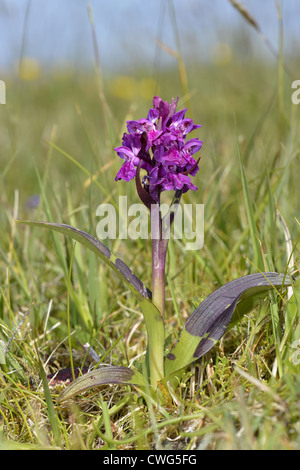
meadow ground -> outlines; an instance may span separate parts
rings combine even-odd
[[[133,449],[300,449],[299,304],[300,300],[299,271],[299,141],[300,107],[291,102],[291,78],[280,67],[246,61],[218,67],[209,65],[188,67],[188,93],[184,92],[176,69],[160,73],[158,90],[153,87],[147,71],[135,71],[137,96],[131,98],[126,77],[106,78],[100,96],[96,76],[78,73],[65,77],[43,77],[35,81],[7,80],[7,104],[1,107],[0,142],[1,149],[0,322],[0,339],[8,350],[0,374],[0,448]],[[181,383],[160,403],[152,402],[128,386],[105,386],[84,393],[65,403],[56,400],[64,385],[47,386],[45,375],[70,366],[70,346],[74,367],[93,366],[93,357],[81,346],[88,342],[105,364],[127,365],[144,354],[146,343],[145,329],[139,306],[130,292],[106,265],[77,243],[75,250],[70,283],[68,278],[73,242],[49,231],[16,224],[15,219],[45,220],[66,223],[96,235],[96,209],[103,201],[118,205],[118,195],[127,195],[130,203],[139,203],[134,184],[113,181],[121,163],[112,149],[120,143],[126,120],[143,118],[151,104],[152,97],[156,91],[166,100],[180,95],[179,107],[188,107],[188,116],[204,126],[194,134],[204,141],[200,169],[194,181],[200,190],[183,195],[184,203],[205,204],[205,243],[200,251],[186,251],[181,241],[171,240],[168,248],[166,295],[166,331],[169,344],[175,340],[184,322],[199,303],[211,292],[228,281],[257,270],[257,246],[266,271],[286,272],[291,263],[296,279],[293,297],[269,295],[258,301],[249,313],[237,321],[201,362],[188,367]],[[151,284],[151,240],[116,240],[104,241],[150,288]]]

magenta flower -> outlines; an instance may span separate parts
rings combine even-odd
[[[155,166],[149,175],[149,192],[152,198],[157,202],[157,194],[163,191],[168,190],[179,190],[183,193],[190,189],[197,190],[197,187],[193,184],[188,176],[181,173],[166,171],[163,167]]]
[[[192,156],[202,148],[202,142],[197,137],[186,141],[187,134],[202,126],[194,124],[192,119],[185,118],[187,108],[176,112],[178,99],[172,99],[171,105],[156,95],[153,100],[153,107],[149,111],[146,119],[134,120],[127,121],[127,128],[128,132],[123,135],[122,147],[114,148],[118,155],[124,162],[115,179],[128,181],[136,177],[138,167],[146,170],[147,174],[143,181],[143,193],[147,192],[153,202],[159,202],[161,192],[173,190],[183,193],[189,190],[197,190],[196,186],[191,182],[190,175],[195,176],[199,169],[198,163]],[[142,183],[137,182],[140,189]]]
[[[123,165],[117,174],[115,180],[124,179],[122,180],[129,181],[135,177],[136,173],[136,168],[141,161],[142,155],[142,145],[140,135],[132,133],[130,134],[124,134],[123,139],[123,146],[118,147],[114,149],[119,157],[125,160]],[[147,170],[151,170],[152,169],[151,165],[147,161],[143,161],[141,167]]]

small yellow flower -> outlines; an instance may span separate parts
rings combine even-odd
[[[126,76],[119,76],[113,80],[110,86],[110,90],[112,94],[118,98],[128,100],[132,100],[136,97],[137,83],[132,77]]]
[[[229,64],[232,62],[233,56],[232,50],[229,44],[225,43],[217,43],[212,47],[211,54],[211,61],[214,65],[219,66],[224,66]]]
[[[24,57],[21,61],[19,71],[20,80],[29,81],[37,80],[41,75],[41,68],[39,64],[36,59],[28,57]]]

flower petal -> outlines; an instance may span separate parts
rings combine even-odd
[[[115,181],[122,179],[126,181],[130,181],[131,180],[135,177],[136,171],[136,169],[132,161],[128,161],[124,163],[118,172],[115,178]]]

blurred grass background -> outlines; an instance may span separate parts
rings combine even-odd
[[[194,181],[200,190],[184,195],[184,202],[205,203],[205,246],[200,252],[186,253],[181,243],[170,242],[167,276],[167,333],[171,335],[193,310],[193,306],[221,284],[256,269],[255,251],[251,237],[239,157],[239,146],[247,181],[257,234],[266,268],[285,272],[288,263],[282,227],[274,215],[276,206],[285,220],[295,247],[296,271],[299,257],[299,141],[300,107],[291,103],[291,82],[300,78],[300,67],[297,47],[281,50],[280,34],[274,48],[279,51],[277,60],[257,32],[238,11],[234,24],[213,21],[211,2],[188,2],[185,15],[208,13],[207,25],[221,40],[203,43],[183,21],[178,2],[167,2],[170,9],[157,15],[157,39],[150,37],[155,60],[146,62],[140,50],[140,64],[131,49],[129,40],[119,36],[119,55],[113,58],[114,67],[102,65],[101,20],[91,25],[87,14],[79,20],[88,26],[90,32],[98,33],[99,57],[94,53],[87,67],[70,60],[65,67],[54,62],[45,64],[39,55],[30,54],[31,16],[35,14],[36,2],[22,3],[25,7],[18,54],[13,55],[13,66],[3,66],[1,78],[6,82],[6,105],[0,105],[0,202],[1,206],[0,263],[1,298],[0,303],[1,338],[6,341],[10,338],[30,305],[29,320],[13,352],[22,368],[15,380],[26,383],[26,374],[38,376],[37,355],[51,368],[69,366],[69,351],[66,344],[56,346],[69,335],[66,318],[67,276],[72,247],[70,241],[39,230],[15,226],[14,219],[50,220],[72,224],[95,235],[97,222],[96,209],[103,201],[118,204],[118,196],[127,194],[129,203],[138,202],[134,184],[113,181],[121,163],[112,149],[120,143],[126,120],[145,117],[156,93],[166,100],[180,96],[179,107],[188,107],[187,116],[204,126],[194,133],[204,142],[200,170]],[[109,356],[111,362],[119,361],[121,356],[130,361],[144,350],[145,338],[137,332],[143,331],[136,302],[108,270],[78,246],[74,257],[70,314],[75,362],[82,364],[86,358],[77,343],[89,341],[100,356],[112,346],[137,317],[134,328]],[[244,400],[240,388],[222,390],[229,366],[221,344],[216,367],[220,380],[212,379],[208,369],[201,403],[206,402],[212,411],[210,426],[207,430],[207,445],[223,447],[218,438],[225,435],[225,447],[289,447],[283,437],[288,432],[279,418],[278,436],[272,445],[269,423],[262,431],[264,438],[255,440],[257,421],[250,421],[234,407]],[[106,241],[149,287],[151,282],[150,242],[125,240]],[[255,313],[262,321],[264,337],[252,364],[246,354],[242,355],[251,374],[270,378],[274,360],[272,325],[264,322],[266,311],[262,306]],[[7,434],[15,441],[50,443],[44,436],[35,439],[26,419],[5,419]],[[226,349],[232,355],[251,326],[259,344],[260,332],[254,317],[231,332]],[[249,424],[251,437],[238,438],[231,424],[239,418],[242,426]],[[291,385],[294,369],[286,382],[291,393],[299,398],[299,384]],[[219,406],[233,393],[235,397],[228,414]],[[9,400],[3,391],[2,404],[13,416],[19,412],[10,410]],[[293,447],[300,447],[299,430],[293,427]],[[276,24],[280,27],[274,2],[267,2]],[[184,430],[194,443],[202,433]],[[222,432],[218,437],[219,415],[224,417]],[[121,7],[114,12],[115,22],[124,12]],[[267,28],[267,14],[264,8],[262,29]],[[228,2],[219,0],[219,16]],[[143,418],[137,414],[138,430],[143,428]],[[291,412],[294,422],[299,412],[297,405]],[[188,403],[185,412],[195,411]],[[133,30],[130,39],[137,46]],[[41,201],[29,199],[38,194]],[[15,394],[23,393],[17,384]],[[177,435],[171,422],[172,436]],[[272,414],[271,402],[266,412]],[[20,428],[24,435],[19,440]],[[124,398],[118,395],[115,402]]]

